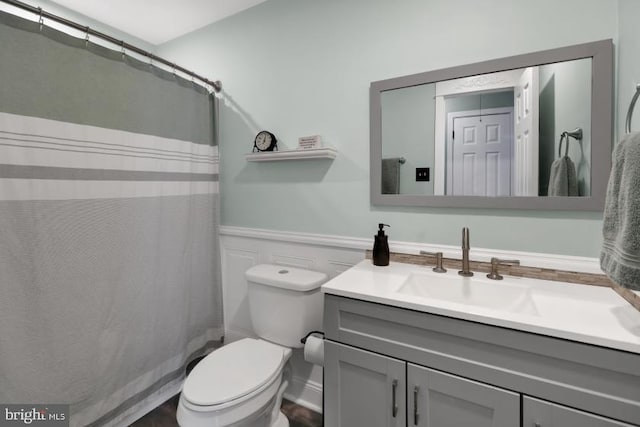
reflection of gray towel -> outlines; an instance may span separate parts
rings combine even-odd
[[[578,196],[578,190],[576,169],[572,160],[566,155],[552,162],[548,188],[548,196]]]
[[[603,222],[603,245],[600,257],[600,266],[610,279],[620,285],[630,289],[640,291],[640,131],[625,136],[616,146],[613,152],[612,168],[607,188]]]
[[[387,158],[382,160],[382,173],[381,182],[382,194],[399,194],[400,178],[400,158]]]

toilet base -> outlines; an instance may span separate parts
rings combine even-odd
[[[281,412],[280,412],[277,418],[273,424],[272,423],[272,427],[288,427],[290,426],[289,421],[285,415]]]
[[[278,417],[271,423],[269,423],[270,418],[272,418],[273,408],[274,403],[272,399],[271,403],[249,419],[241,420],[237,423],[235,423],[227,426],[232,427],[287,427],[291,427],[288,418],[280,411],[278,411]],[[196,414],[190,413],[185,413],[184,408],[179,407],[177,416],[179,426],[204,426],[222,425],[213,420],[208,417],[199,420],[193,417]]]

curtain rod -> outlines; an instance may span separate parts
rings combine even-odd
[[[41,8],[32,6],[17,0],[0,0],[0,1],[37,15],[41,18],[46,18],[59,23],[86,33],[86,34],[98,37],[122,48],[136,53],[149,58],[153,61],[158,62],[181,72],[191,77],[199,80],[212,87],[215,92],[220,92],[223,84],[219,81],[212,81],[194,72],[184,68],[163,58],[159,57],[152,53],[120,40],[106,34],[93,29],[88,26],[83,26],[75,22],[45,11]]]

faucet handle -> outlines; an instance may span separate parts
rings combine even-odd
[[[503,276],[498,273],[498,265],[520,265],[520,261],[516,259],[512,260],[500,259],[492,256],[491,261],[491,272],[485,276],[488,278],[495,280],[502,280]]]
[[[441,252],[429,252],[421,250],[420,250],[419,254],[421,255],[434,256],[436,260],[436,265],[432,270],[435,272],[440,273],[444,273],[447,271],[443,266],[443,253]]]

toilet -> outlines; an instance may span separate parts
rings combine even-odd
[[[245,274],[247,280],[250,312],[254,330],[258,338],[245,338],[226,345],[212,352],[198,363],[185,380],[179,400],[177,415],[178,424],[183,427],[289,427],[289,421],[280,411],[282,397],[289,382],[290,370],[288,364],[293,348],[302,347],[300,340],[309,332],[320,329],[322,324],[322,297],[320,286],[328,279],[326,274],[303,269],[267,264],[252,266]]]

